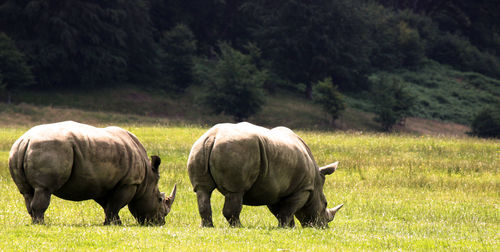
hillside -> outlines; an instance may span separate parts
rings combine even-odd
[[[470,124],[473,118],[478,112],[487,107],[499,106],[500,102],[500,80],[488,77],[478,73],[472,72],[464,72],[456,70],[448,66],[431,61],[427,61],[423,66],[413,70],[402,69],[389,72],[380,72],[370,75],[372,83],[382,78],[395,78],[415,99],[415,105],[412,111],[412,115],[416,117],[430,119],[453,122],[466,125]],[[352,95],[348,98],[348,103],[351,107],[359,109],[364,111],[373,112],[373,105],[369,102],[371,93],[366,92],[362,92],[364,93]]]
[[[4,103],[0,103],[0,125],[32,125],[67,120],[72,120],[94,124],[135,124],[188,125],[192,124],[209,126],[221,122],[233,122],[232,117],[221,115],[215,116],[198,102],[197,98],[201,90],[197,87],[191,87],[184,95],[173,95],[157,90],[140,90],[135,87],[131,86],[126,88],[114,89],[109,88],[89,91],[26,91],[13,95],[13,104],[9,105]],[[267,97],[267,103],[259,113],[249,118],[248,121],[268,127],[283,125],[295,129],[341,130],[348,131],[380,131],[379,127],[373,120],[373,114],[349,107],[333,125],[326,114],[321,111],[320,107],[310,101],[288,92],[283,91]],[[398,126],[395,131],[407,133],[439,135],[453,135],[462,136],[470,129],[462,125],[409,117],[405,126]]]

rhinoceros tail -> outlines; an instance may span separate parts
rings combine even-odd
[[[188,171],[190,180],[193,186],[193,190],[196,192],[200,187],[207,190],[213,190],[216,185],[211,174],[209,164],[210,156],[215,140],[215,136],[211,135],[207,136],[207,137],[196,142],[191,151],[188,162]]]
[[[9,157],[9,170],[13,179],[19,190],[22,194],[28,194],[32,193],[34,189],[31,186],[27,181],[24,169],[26,157],[26,152],[30,143],[29,139],[19,138],[14,144],[11,149]]]
[[[215,137],[213,136],[209,136],[204,142],[204,149],[203,147],[206,169],[209,170],[209,162],[211,153],[214,145],[215,139]]]

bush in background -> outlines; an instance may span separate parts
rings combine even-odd
[[[379,80],[375,82],[374,89],[375,87],[373,100],[375,107],[375,111],[376,117],[373,119],[377,122],[380,123],[384,131],[389,131],[397,124],[404,124],[404,120],[410,115],[410,111],[414,104],[414,99],[403,87],[400,79],[392,77],[393,78],[383,77]]]
[[[214,113],[218,114],[222,113],[233,116],[236,121],[241,121],[258,112],[261,108],[264,102],[264,92],[262,86],[267,77],[267,72],[259,69],[255,65],[251,56],[240,52],[234,49],[226,43],[219,43],[219,52],[214,60],[203,60],[195,64],[195,71],[200,81],[206,88],[206,95],[202,102],[212,109]]]
[[[313,94],[313,98],[315,102],[321,105],[324,111],[328,113],[331,117],[334,122],[340,115],[340,114],[346,107],[341,94],[338,90],[338,87],[332,83],[332,78],[327,78],[322,81],[319,81],[314,87]]]
[[[488,108],[483,110],[476,115],[473,120],[471,124],[472,134],[481,137],[485,137],[500,138],[500,109],[497,107],[496,109],[492,109]]]

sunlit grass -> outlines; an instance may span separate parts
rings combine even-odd
[[[284,249],[297,251],[312,250],[436,250],[483,250],[498,251],[500,238],[500,142],[496,140],[484,140],[473,138],[442,138],[376,134],[340,133],[304,131],[297,132],[309,145],[319,165],[340,160],[339,170],[327,178],[324,190],[330,206],[345,204],[328,229],[297,228],[291,229],[278,229],[276,220],[265,207],[244,206],[241,218],[244,228],[230,228],[221,213],[224,198],[217,192],[213,194],[212,203],[215,229],[199,228],[200,220],[197,210],[196,198],[188,178],[186,167],[187,157],[192,144],[207,129],[194,126],[180,127],[161,127],[133,125],[121,125],[138,136],[150,155],[158,155],[162,158],[160,190],[169,193],[174,183],[178,183],[178,194],[172,211],[167,218],[166,226],[159,227],[139,227],[125,206],[120,213],[124,226],[102,226],[104,212],[94,201],[76,202],[66,201],[53,197],[46,215],[46,226],[32,225],[22,197],[13,183],[7,168],[8,153],[11,145],[27,128],[0,128],[0,250],[57,250],[70,249],[82,250],[95,249],[118,250],[143,249],[188,250],[273,250]]]

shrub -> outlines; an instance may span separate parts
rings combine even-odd
[[[345,110],[345,104],[342,97],[341,93],[338,91],[338,87],[332,83],[332,78],[327,78],[322,81],[320,81],[314,86],[313,97],[314,101],[322,106],[323,110],[329,114],[334,121],[339,117],[341,111]]]
[[[258,112],[264,102],[264,94],[262,86],[267,77],[267,72],[258,69],[250,55],[244,54],[234,49],[226,43],[220,43],[219,46],[220,53],[216,55],[216,61],[204,60],[195,64],[195,71],[200,81],[206,88],[206,94],[202,102],[212,109],[214,113],[218,114],[222,113],[232,115],[236,121],[241,121]]]
[[[396,123],[404,123],[404,121],[410,114],[411,109],[414,105],[414,97],[409,94],[403,87],[400,79],[393,77],[391,78],[383,77],[374,84],[374,97],[373,101],[375,106],[375,111],[376,117],[373,119],[377,122],[380,123],[384,131],[390,131]]]
[[[500,138],[500,109],[496,108],[497,109],[489,109],[489,108],[481,111],[475,116],[471,124],[472,134],[481,137],[487,137]]]

